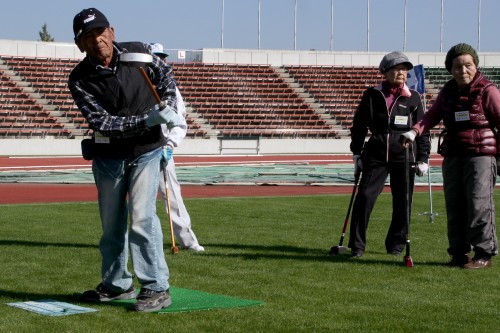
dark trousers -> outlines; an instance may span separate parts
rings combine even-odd
[[[447,252],[451,255],[462,255],[469,252],[472,246],[477,258],[488,258],[498,254],[498,243],[496,235],[494,192],[496,181],[496,159],[492,156],[446,156],[443,161],[442,171],[447,215],[449,248]]]
[[[365,166],[363,170],[358,190],[353,207],[352,219],[350,227],[349,247],[353,250],[360,250],[364,251],[366,246],[366,233],[371,213],[378,197],[383,190],[388,175],[390,174],[390,185],[392,196],[392,220],[386,237],[385,244],[387,252],[398,251],[402,252],[406,243],[405,201],[406,197],[404,189],[404,162],[394,162],[387,165],[383,164],[375,166]],[[410,170],[410,184],[409,182],[410,199],[409,206],[411,211],[411,205],[413,190],[415,172]]]

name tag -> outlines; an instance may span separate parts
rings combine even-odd
[[[95,132],[95,136],[94,134],[95,139],[95,143],[104,144],[109,144],[110,142],[110,138],[104,136],[98,132]]]
[[[468,121],[470,120],[469,111],[457,111],[459,112],[455,112],[455,121],[459,122],[460,121]]]
[[[395,125],[407,125],[408,123],[408,116],[396,116],[394,122]]]

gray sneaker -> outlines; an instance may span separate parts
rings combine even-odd
[[[105,287],[103,283],[101,283],[93,290],[87,290],[80,296],[80,300],[86,302],[92,302],[96,303],[113,301],[114,300],[127,300],[136,298],[135,290],[133,284],[126,290],[122,292],[114,292]]]
[[[149,312],[158,311],[171,305],[172,303],[169,292],[169,290],[157,292],[143,287],[137,297],[137,301],[134,305],[133,310],[140,312]]]

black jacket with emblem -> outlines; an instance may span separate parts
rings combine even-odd
[[[399,142],[401,134],[410,130],[413,125],[423,117],[424,113],[419,92],[410,89],[411,97],[400,95],[396,98],[390,110],[388,110],[381,85],[376,87],[368,88],[364,93],[353,119],[353,124],[351,128],[351,141],[350,148],[354,155],[363,155],[363,163],[368,163],[372,165],[383,164],[390,162],[404,162],[404,151]],[[430,151],[430,141],[428,133],[418,137],[410,148],[410,162],[423,162],[427,163]],[[364,142],[369,130],[371,134],[369,141]]]

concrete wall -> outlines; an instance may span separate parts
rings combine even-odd
[[[350,154],[349,147],[350,139],[259,139],[257,143],[255,140],[229,140],[207,139],[185,139],[181,146],[175,149],[175,155],[273,155],[288,154],[292,155],[309,154]],[[80,140],[60,139],[0,139],[0,156],[81,156],[80,144]],[[432,140],[432,147],[431,152],[436,154],[437,148],[437,140]]]
[[[45,42],[14,40],[0,40],[0,55],[23,56],[54,58],[65,58],[76,59],[83,58],[84,54],[79,51],[75,44],[71,43]]]
[[[185,139],[179,147],[174,150],[176,155],[252,155],[291,154],[320,154],[349,153],[349,140],[323,139],[312,139],[308,140],[298,139],[266,139],[244,140],[194,139]],[[80,140],[66,139],[0,139],[0,156],[81,156]]]
[[[329,66],[333,65],[340,66],[378,66],[383,56],[392,51],[382,52],[372,52],[308,51],[270,50],[238,49],[203,49],[203,62],[210,63],[231,63],[254,64],[269,64],[274,66],[291,65],[320,65]],[[420,64],[431,67],[444,67],[444,62],[446,53],[434,52],[407,52],[405,53],[413,64]],[[480,66],[500,66],[500,53],[479,53],[480,62]]]
[[[271,50],[243,49],[215,49],[208,48],[199,50],[166,50],[172,54],[176,54],[180,51],[202,54],[202,62],[213,63],[269,64],[274,66],[289,65],[321,65],[354,66],[378,66],[383,56],[390,51],[384,52],[315,51]],[[10,55],[59,58],[80,58],[84,56],[73,43],[53,43],[17,40],[0,40],[0,55]],[[414,64],[422,64],[426,66],[444,66],[445,53],[435,52],[407,52],[406,54]],[[479,52],[480,66],[500,66],[500,53]],[[190,59],[189,55],[186,59]]]

